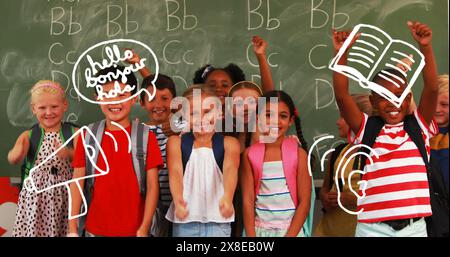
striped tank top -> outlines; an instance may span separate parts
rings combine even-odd
[[[273,162],[263,162],[263,168],[261,182],[259,193],[256,197],[255,208],[255,224],[257,228],[280,230],[288,230],[296,209],[288,188],[286,179],[284,174],[282,161],[275,161]]]

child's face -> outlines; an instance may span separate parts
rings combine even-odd
[[[233,105],[233,111],[234,117],[237,117],[237,115],[243,115],[244,119],[244,124],[247,125],[249,121],[249,117],[253,114],[256,113],[257,107],[258,98],[260,95],[255,90],[244,88],[237,90],[233,92],[232,97],[235,98],[241,97],[243,101],[237,101],[235,105]]]
[[[42,93],[32,98],[34,99],[31,105],[32,111],[36,117],[40,125],[45,129],[51,129],[57,127],[61,122],[63,118],[64,114],[67,109],[68,105],[66,100],[59,94],[51,93]]]
[[[270,102],[266,104],[266,112],[262,115],[265,115],[265,124],[269,129],[268,131],[264,131],[260,134],[268,136],[269,134],[271,138],[275,134],[277,139],[286,134],[289,128],[294,122],[294,116],[292,116],[287,105],[283,102],[275,103]]]
[[[349,127],[345,120],[341,115],[338,120],[336,122],[337,128],[338,126],[338,131],[340,138],[347,138],[348,133],[349,129]]]
[[[373,92],[370,98],[373,107],[378,110],[378,115],[384,120],[386,124],[394,125],[403,122],[404,119],[408,112],[411,100],[411,93],[409,93],[400,106],[401,107],[397,107],[388,100],[381,96]],[[393,84],[389,82],[383,81],[378,83],[383,86],[388,90],[398,97],[400,97],[405,89],[406,88],[406,84],[401,85],[401,87],[397,87]]]
[[[208,76],[205,82],[205,85],[209,87],[214,88],[216,95],[221,100],[222,104],[222,106],[225,102],[225,97],[227,96],[230,89],[233,84],[232,80],[228,74],[225,71],[221,70],[216,70],[211,72]]]
[[[147,111],[150,122],[157,124],[161,124],[169,120],[169,116],[171,112],[170,109],[170,103],[173,98],[172,94],[169,89],[166,88],[161,90],[157,89],[154,97],[149,103],[147,94],[143,103],[141,100],[141,106]]]
[[[438,101],[435,115],[434,117],[439,127],[447,127],[449,123],[449,96],[448,92],[444,92],[446,93],[439,94],[438,97]]]
[[[209,133],[215,130],[215,123],[216,113],[213,105],[204,104],[205,100],[207,96],[201,95],[201,102],[202,108],[194,109],[194,105],[192,97],[189,99],[190,105],[190,114],[189,112],[190,120],[190,127],[192,131],[200,134]]]
[[[125,120],[127,120],[132,107],[136,100],[136,97],[129,100],[121,103],[115,104],[104,104],[100,105],[101,109],[105,116],[108,121],[113,121],[119,123]],[[103,101],[119,101],[127,98],[131,96],[131,92],[124,92],[126,93],[119,94],[113,98],[103,98]],[[114,89],[114,82],[110,82],[103,85],[103,91],[106,93]],[[125,88],[125,84],[119,83],[120,87],[122,90]]]

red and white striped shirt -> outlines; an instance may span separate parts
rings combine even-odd
[[[391,220],[431,216],[431,211],[427,174],[425,165],[421,156],[420,152],[403,127],[403,122],[395,125],[386,124],[379,133],[372,148],[378,155],[378,159],[371,151],[372,163],[367,159],[362,180],[367,181],[367,186],[365,191],[366,197],[358,199],[357,203],[358,207],[357,210],[363,210],[358,216],[358,222],[371,223]],[[414,115],[420,125],[427,152],[429,159],[430,153],[430,148],[429,139],[438,132],[437,124],[433,120],[429,127],[419,113],[415,110]],[[367,122],[368,116],[364,114],[362,126],[356,137],[351,131],[349,134],[349,142],[356,144],[361,144]],[[362,188],[363,184],[361,184],[359,194],[362,195]]]

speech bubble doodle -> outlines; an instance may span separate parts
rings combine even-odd
[[[74,65],[72,73],[72,84],[77,94],[84,100],[90,103],[97,104],[118,104],[129,100],[141,94],[141,92],[145,92],[148,96],[149,102],[153,99],[156,93],[155,81],[157,80],[159,72],[159,66],[157,58],[155,54],[151,48],[145,44],[139,41],[131,39],[114,39],[95,44],[83,52],[79,57]],[[151,82],[152,86],[151,92],[145,88],[141,88],[134,94],[124,99],[111,101],[103,100],[103,98],[114,98],[119,94],[130,92],[135,88],[139,88],[139,85],[127,85],[126,75],[133,73],[145,67],[146,58],[142,58],[139,63],[129,65],[122,71],[118,71],[114,74],[105,76],[94,77],[98,70],[110,67],[117,67],[117,64],[131,58],[132,54],[132,50],[126,49],[123,54],[119,51],[118,43],[126,43],[145,48],[153,59],[155,66],[154,77]],[[84,68],[84,77],[86,81],[86,88],[96,88],[100,101],[91,99],[81,92],[80,85],[77,84],[76,75],[79,69],[81,70],[80,65],[84,59],[84,64],[88,64],[89,68]],[[106,54],[107,58],[99,62],[94,61],[90,54],[100,47],[105,51],[101,54]],[[115,81],[114,88],[107,93],[102,92],[102,86],[101,85],[109,81]],[[118,80],[125,85],[124,89],[121,89]]]
[[[370,89],[378,94],[388,100],[398,108],[409,93],[417,78],[425,65],[425,58],[421,52],[412,45],[406,42],[392,38],[385,32],[375,26],[364,24],[360,24],[355,27],[346,40],[336,56],[332,60],[329,65],[329,69],[342,74],[358,82],[361,87]],[[397,71],[410,81],[400,97],[394,94],[381,85],[370,80],[375,73],[379,70],[383,70],[379,76],[384,80],[393,84],[398,87],[402,84],[406,83],[403,78],[389,72],[384,69],[392,69]],[[339,64],[342,58],[346,58],[346,53],[348,54],[347,65]],[[402,58],[408,58],[410,63],[404,63]],[[410,56],[419,56],[416,60]],[[398,66],[399,62],[406,70]]]

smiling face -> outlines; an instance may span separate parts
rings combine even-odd
[[[190,107],[188,115],[190,120],[189,124],[192,131],[199,134],[203,134],[212,132],[215,128],[215,122],[217,113],[216,110],[212,104],[206,104],[210,102],[206,98],[211,96],[206,94],[201,94],[201,103],[196,103],[199,104],[194,106],[193,97],[188,97]],[[197,108],[200,107],[202,108]]]
[[[166,88],[162,89],[157,89],[155,96],[149,103],[148,99],[148,95],[145,96],[145,100],[142,102],[141,100],[141,106],[147,111],[150,123],[156,125],[161,124],[165,122],[169,119],[170,111],[170,103],[173,98],[172,94],[169,89]]]
[[[232,94],[233,100],[237,100],[238,101],[234,101],[235,105],[233,105],[233,113],[234,117],[238,117],[238,115],[243,115],[245,125],[248,125],[249,121],[249,117],[253,114],[256,113],[257,107],[258,97],[260,97],[260,95],[256,90],[247,88],[236,89]]]
[[[223,70],[215,70],[208,74],[208,75],[205,81],[205,85],[215,90],[215,93],[217,97],[221,100],[222,106],[225,102],[225,97],[227,96],[230,89],[233,84],[233,82],[231,78],[228,73]]]
[[[67,102],[62,95],[58,93],[48,92],[43,92],[32,96],[32,101],[31,106],[32,112],[36,117],[41,127],[46,130],[50,130],[56,128],[60,125],[68,106]]]
[[[274,103],[270,102],[266,104],[265,113],[261,113],[258,118],[261,123],[265,118],[265,123],[259,125],[263,125],[266,128],[269,130],[263,128],[262,135],[271,137],[275,137],[276,140],[285,135],[290,127],[294,121],[294,116],[290,113],[288,105],[283,102]],[[264,114],[264,117],[260,116]]]
[[[448,91],[438,95],[438,99],[435,116],[434,117],[439,127],[448,127],[449,123],[449,96]]]
[[[128,117],[132,107],[136,100],[135,97],[124,102],[116,104],[108,104],[100,105],[101,109],[105,116],[108,121],[113,121],[123,125],[124,122],[128,122],[129,118]],[[130,97],[132,92],[126,92],[124,93],[119,93],[116,97],[112,98],[103,98],[103,101],[109,101],[107,102],[115,101],[119,101]],[[114,82],[109,82],[102,86],[104,92],[108,93],[110,90],[114,90]],[[122,83],[119,83],[121,89],[124,89],[126,85]]]
[[[407,96],[403,101],[399,108],[397,107],[388,100],[381,96],[373,92],[370,98],[372,104],[378,111],[378,115],[384,120],[386,124],[394,125],[403,122],[405,117],[408,113],[409,108],[412,94],[410,92]],[[406,84],[402,84],[398,87],[391,83],[384,80],[380,80],[376,83],[384,87],[398,97],[400,97],[404,91],[407,86]]]

